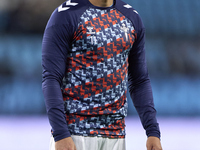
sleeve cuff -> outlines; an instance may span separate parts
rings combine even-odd
[[[151,136],[159,138],[159,140],[161,136],[160,135],[160,131],[159,133],[155,132],[151,132],[153,133],[150,133],[146,136],[149,137]]]
[[[68,131],[64,130],[58,130],[60,131],[55,131],[53,132],[52,130],[52,135],[53,135],[55,142],[56,142],[63,139],[71,136],[70,132],[67,130]]]
[[[159,125],[160,124],[156,123],[154,124],[153,124],[146,129],[146,133],[147,137],[154,136],[154,137],[158,137],[160,140],[161,135],[159,127]]]

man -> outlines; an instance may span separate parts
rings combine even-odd
[[[156,120],[156,112],[153,101],[151,88],[145,60],[144,43],[144,27],[138,14],[131,6],[119,0],[69,0],[57,8],[53,13],[48,23],[44,33],[42,54],[43,78],[43,91],[49,120],[52,127],[52,139],[51,150],[125,150],[125,124],[124,119],[127,113],[127,102],[126,98],[127,84],[127,79],[131,96],[145,130],[148,137],[147,144],[147,150],[161,150],[159,125]]]

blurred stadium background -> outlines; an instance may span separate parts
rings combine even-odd
[[[182,130],[193,128],[197,131],[191,132],[188,131],[189,136],[200,140],[200,126],[200,120],[200,91],[200,0],[150,0],[123,0],[132,5],[139,13],[142,18],[146,28],[146,56],[153,89],[154,99],[158,117],[161,121],[161,130],[170,127],[175,135],[178,127],[186,125]],[[52,11],[65,0],[0,0],[0,131],[4,136],[0,135],[0,139],[5,141],[5,137],[9,138],[10,136],[14,138],[27,136],[30,134],[34,135],[33,131],[29,132],[32,127],[35,127],[40,131],[45,131],[45,134],[49,134],[48,118],[44,117],[46,112],[41,87],[41,75],[42,71],[41,64],[41,44],[44,29]],[[128,114],[138,120],[138,118],[129,95],[128,96],[129,105]],[[194,150],[200,150],[200,147],[195,147],[191,140],[188,147]],[[12,150],[11,145],[5,144],[0,150]],[[45,145],[35,148],[36,150],[48,149],[48,145]],[[13,132],[18,129],[27,129],[23,135],[21,132]],[[181,137],[185,134],[180,132],[181,136],[177,136],[177,139],[184,141]],[[42,140],[36,134],[32,139]],[[187,145],[182,148],[178,148],[178,150],[187,150]],[[174,129],[173,122],[180,121]],[[137,145],[137,150],[144,150]],[[24,126],[27,122],[30,127]],[[170,147],[169,150],[177,150]],[[46,141],[48,143],[48,139],[42,139]],[[31,121],[35,124],[32,126]],[[186,126],[189,121],[190,125]],[[170,137],[174,135],[167,135]],[[174,138],[174,144],[176,139]]]

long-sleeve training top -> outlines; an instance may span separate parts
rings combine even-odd
[[[138,13],[129,5],[119,0],[115,0],[111,7],[97,7],[93,5],[87,0],[68,0],[57,8],[51,16],[46,27],[43,39],[42,54],[43,78],[42,86],[44,95],[47,112],[52,131],[55,141],[68,137],[72,134],[86,136],[97,136],[115,138],[125,138],[125,123],[124,119],[127,114],[127,102],[126,95],[128,86],[132,100],[141,120],[143,126],[146,131],[147,136],[155,136],[160,138],[160,133],[158,124],[156,118],[156,112],[154,105],[151,86],[146,64],[144,47],[145,43],[145,29]]]

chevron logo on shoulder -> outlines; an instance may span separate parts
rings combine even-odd
[[[128,4],[124,5],[125,8],[132,8],[132,6]]]
[[[63,5],[60,5],[58,8],[58,12],[65,11],[71,8],[69,7],[63,7]],[[70,1],[72,0],[68,0],[66,3],[66,6],[74,6],[78,5],[78,3],[74,3]]]
[[[136,10],[132,10],[136,13],[139,14]]]

